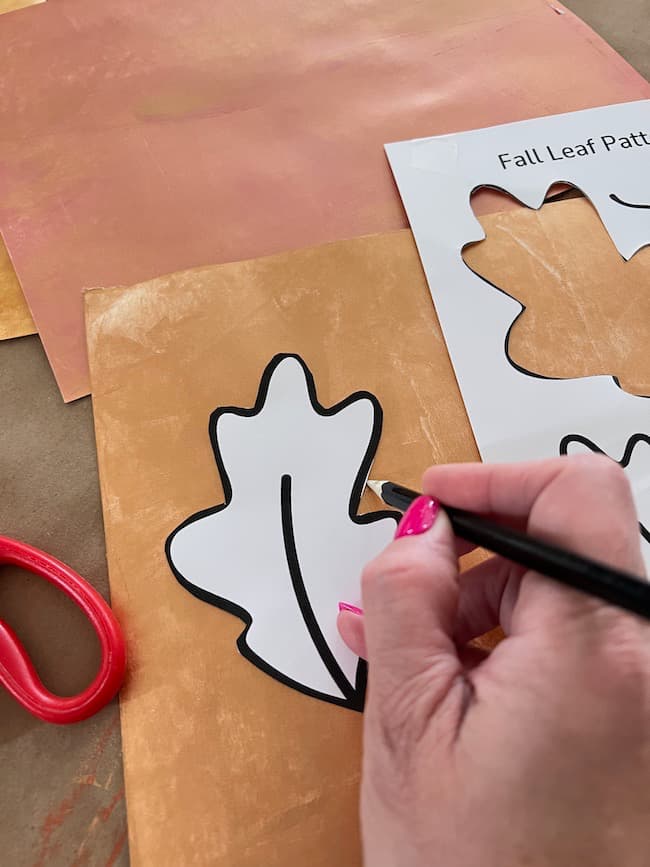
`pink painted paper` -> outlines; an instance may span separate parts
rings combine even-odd
[[[187,0],[173,5],[166,0],[54,0],[0,19],[0,226],[66,401],[89,392],[81,294],[84,287],[132,283],[199,264],[251,258],[285,249],[402,227],[407,223],[381,146],[384,142],[457,130],[650,96],[650,85],[572,13],[544,0],[372,0],[302,0]],[[496,197],[487,195],[481,210],[494,209]]]

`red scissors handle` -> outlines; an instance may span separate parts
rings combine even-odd
[[[35,548],[4,536],[0,536],[0,564],[11,564],[26,569],[50,582],[72,599],[82,610],[90,621],[99,638],[102,655],[100,669],[91,684],[79,694],[71,697],[60,697],[46,689],[39,677],[25,649],[11,628],[0,619],[0,682],[29,712],[43,720],[60,724],[77,722],[92,716],[113,698],[123,682],[126,664],[125,644],[120,627],[112,611],[100,594],[73,570],[53,557]]]

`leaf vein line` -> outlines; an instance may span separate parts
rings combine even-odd
[[[281,477],[280,496],[283,539],[288,569],[296,598],[306,627],[323,663],[334,681],[347,700],[353,701],[356,697],[355,689],[348,680],[329,647],[321,630],[306,591],[296,547],[292,513],[292,477],[286,474]]]

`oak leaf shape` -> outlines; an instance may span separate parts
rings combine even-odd
[[[277,355],[264,371],[255,405],[250,409],[226,407],[215,410],[210,419],[210,435],[224,490],[225,502],[190,517],[169,536],[166,547],[169,564],[180,583],[200,598],[240,617],[247,624],[237,641],[240,652],[263,671],[306,694],[361,711],[365,689],[365,665],[345,646],[336,629],[337,602],[358,599],[361,568],[389,542],[395,530],[396,513],[382,511],[358,516],[357,510],[381,433],[382,413],[377,399],[368,392],[357,392],[329,409],[319,405],[313,378],[303,359],[294,355]]]

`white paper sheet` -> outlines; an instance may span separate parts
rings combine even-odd
[[[237,642],[241,653],[268,674],[305,693],[358,710],[364,706],[365,666],[343,643],[336,626],[339,601],[357,601],[360,597],[360,577],[363,566],[386,546],[395,532],[396,513],[384,511],[357,516],[357,509],[380,437],[382,416],[377,398],[362,391],[327,409],[318,404],[314,380],[300,357],[276,355],[263,373],[257,401],[252,409],[225,407],[214,411],[210,423],[210,434],[227,502],[188,518],[167,541],[168,560],[178,580],[195,595],[240,617],[248,625]]]
[[[536,377],[516,369],[505,354],[505,341],[509,328],[522,309],[522,304],[491,287],[463,263],[462,249],[466,244],[486,237],[471,209],[470,196],[477,187],[489,186],[505,190],[530,208],[541,208],[547,190],[557,181],[576,185],[593,203],[618,250],[626,260],[650,241],[650,101],[639,101],[443,136],[389,144],[385,148],[407,212],[480,453],[485,461],[510,461],[559,455],[563,441],[569,453],[589,447],[600,449],[625,466],[633,488],[644,538],[644,556],[650,570],[650,481],[650,398],[624,393],[612,377],[604,376],[559,380]]]

